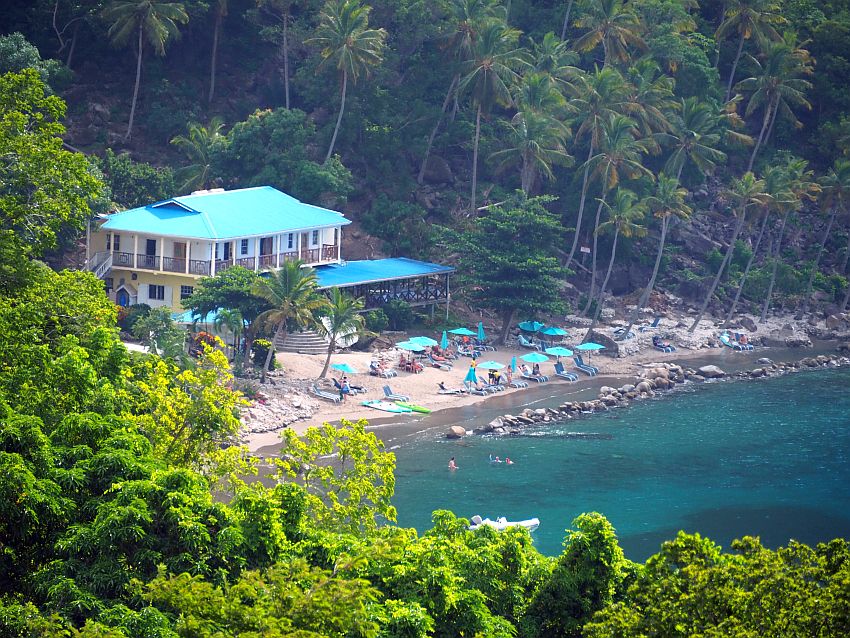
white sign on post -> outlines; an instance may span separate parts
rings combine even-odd
[[[583,253],[590,254],[591,252],[591,248],[586,246],[582,246],[581,248],[580,246],[580,252]]]

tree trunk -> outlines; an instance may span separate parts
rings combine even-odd
[[[500,337],[500,345],[506,345],[507,337],[511,327],[515,313],[515,309],[510,309],[503,312],[503,322],[502,329]]]
[[[561,35],[561,41],[565,40],[570,15],[574,0],[568,0],[568,2],[564,20]]]
[[[611,255],[607,271],[600,290],[599,298],[592,322],[582,341],[586,343],[597,324],[606,296],[606,289],[612,270],[615,259],[616,252],[619,233],[619,228],[616,228],[613,240]]]
[[[244,331],[245,343],[245,351],[243,357],[243,366],[247,368],[250,364],[250,359],[254,338],[254,333],[255,327],[253,323],[248,326],[247,325]]]
[[[653,290],[657,276],[659,271],[666,239],[666,235],[669,227],[670,217],[666,216],[662,218],[661,237],[653,271],[649,282],[637,305],[632,313],[627,327],[624,332],[624,339],[627,337],[633,326],[641,309],[645,307]]]
[[[284,14],[283,23],[283,46],[284,68],[285,109],[290,110],[290,98],[289,75],[288,35],[288,28],[289,14],[288,11]]]
[[[330,361],[335,347],[335,339],[336,341],[335,335],[331,337],[330,342],[328,347],[328,351],[325,363],[321,373],[319,376],[320,379],[325,378],[326,375],[329,368]]]
[[[265,383],[268,370],[274,354],[276,342],[277,342],[282,333],[283,337],[280,344],[285,345],[288,334],[286,328],[287,322],[285,318],[277,326],[272,339],[266,356],[261,374],[261,383]]]
[[[129,140],[131,135],[136,107],[141,74],[143,47],[143,35],[142,24],[139,24],[137,66],[135,83],[129,120],[128,127],[125,137],[125,140]]]
[[[737,238],[744,223],[746,215],[746,208],[741,213],[730,243],[723,260],[710,289],[702,305],[698,314],[693,323],[688,330],[689,333],[693,333],[701,320],[725,270],[732,256]]]
[[[578,244],[581,227],[582,218],[585,204],[588,185],[589,167],[587,163],[591,159],[593,152],[593,144],[591,140],[587,161],[585,167],[579,208],[576,222],[575,235],[565,266],[568,269],[573,258]]]
[[[848,241],[845,255],[843,261],[841,269],[841,273],[847,273],[848,263],[850,263],[850,227],[847,228],[848,234]]]
[[[75,25],[71,40],[71,44],[65,64],[70,70],[76,46],[78,33],[80,22],[78,21]]]
[[[736,55],[731,70],[726,93],[725,102],[728,102],[730,98],[735,75],[737,66],[742,53],[743,46],[745,38],[742,32]]]
[[[767,211],[764,211],[764,217],[758,237],[746,266],[737,290],[732,304],[728,312],[724,321],[724,327],[727,327],[736,309],[749,273],[758,251],[766,228],[769,216]]]
[[[217,12],[213,36],[213,40],[211,56],[210,86],[209,90],[208,101],[211,105],[214,96],[217,61],[217,52],[221,25],[223,17],[220,7]]]
[[[477,110],[473,154],[472,181],[470,215],[475,217],[476,211],[477,170],[478,152],[480,134],[480,122],[482,109],[480,103]]]
[[[529,161],[527,153],[523,152],[523,163],[521,171],[521,189],[526,195],[530,195],[531,189],[533,187],[534,177],[533,164]]]
[[[600,222],[601,212],[607,196],[607,187],[609,170],[606,168],[602,184],[602,195],[597,208],[593,233],[592,261],[591,274],[591,281],[589,290],[587,303],[581,314],[586,314],[590,308],[594,296],[597,270],[598,229]]]
[[[774,109],[771,117],[770,124],[768,127],[763,143],[766,145],[771,138],[777,116],[779,110],[777,102]]]
[[[816,259],[809,277],[803,307],[800,314],[804,316],[808,312],[810,304],[812,291],[813,281],[817,272],[820,261],[825,245],[828,240],[831,230],[833,224],[837,213],[833,210],[830,216],[827,228],[822,240],[817,254]]]
[[[848,308],[848,304],[850,301],[850,284],[848,284],[847,290],[844,298],[841,305],[841,310],[842,312],[847,310]]]
[[[749,161],[747,171],[752,172],[754,162],[759,149],[765,137],[765,132],[771,119],[771,113],[773,106],[772,102],[767,105],[763,120],[763,123],[758,137]]]
[[[760,319],[760,324],[766,321],[767,315],[770,305],[778,268],[779,258],[785,226],[790,213],[789,210],[783,217],[778,235],[777,244],[773,256],[772,273],[767,293],[764,302]]]
[[[446,94],[439,117],[429,137],[425,152],[417,178],[417,183],[421,185],[424,179],[424,175],[432,146],[446,111],[459,76],[455,75]]]
[[[341,102],[340,109],[330,145],[325,160],[325,164],[331,158],[337,137],[344,111],[347,87],[347,71],[343,70],[343,80],[341,92]]]

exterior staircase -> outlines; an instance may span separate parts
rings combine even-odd
[[[299,332],[291,333],[286,338],[285,344],[281,345],[282,338],[275,341],[275,347],[278,352],[287,352],[303,354],[327,354],[328,342],[314,331],[308,330]]]

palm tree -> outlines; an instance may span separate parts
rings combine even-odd
[[[289,59],[289,29],[293,0],[257,0],[257,8],[260,13],[266,15],[271,21],[280,23],[282,40],[281,45],[283,60],[284,104],[286,109],[290,109],[290,82]]]
[[[684,166],[689,160],[704,174],[711,174],[717,165],[726,161],[727,157],[725,153],[717,148],[721,143],[720,124],[722,116],[709,104],[694,97],[681,99],[681,106],[678,111],[670,116],[671,131],[657,135],[658,140],[673,149],[663,169],[667,175],[675,175],[676,182],[680,182]]]
[[[235,360],[238,354],[240,337],[245,328],[245,323],[241,313],[238,309],[224,308],[217,312],[214,322],[214,326],[217,332],[230,331],[233,336],[232,350],[233,354],[232,360]]]
[[[577,66],[580,57],[571,49],[567,43],[557,38],[552,32],[547,32],[540,43],[532,41],[532,46],[534,59],[533,64],[534,71],[545,74],[562,83],[566,86],[570,86],[570,81],[582,72]]]
[[[773,25],[782,25],[786,21],[780,14],[780,4],[774,0],[726,0],[726,8],[724,19],[716,31],[715,38],[717,42],[727,39],[734,34],[738,34],[739,40],[737,51],[732,65],[728,82],[725,100],[729,101],[738,63],[742,54],[745,40],[755,38],[760,47],[765,40],[780,41],[781,37]]]
[[[352,297],[342,292],[337,287],[330,290],[330,301],[322,317],[315,325],[317,332],[328,341],[328,352],[324,366],[319,378],[324,378],[327,373],[333,351],[340,342],[345,346],[350,345],[364,329],[365,322],[363,316],[360,312],[364,307],[363,299]]]
[[[727,327],[735,312],[750,271],[757,255],[767,226],[771,216],[771,212],[778,212],[791,206],[796,197],[791,189],[790,176],[783,166],[771,166],[764,173],[765,192],[768,197],[762,203],[761,207],[762,221],[758,235],[738,285],[735,296],[723,324]]]
[[[561,40],[566,40],[566,34],[569,23],[569,19],[574,2],[574,0],[568,0],[563,23],[561,34]]]
[[[271,328],[273,338],[263,366],[261,382],[265,382],[267,372],[277,341],[284,345],[287,335],[287,324],[291,322],[298,326],[313,325],[316,312],[326,309],[328,304],[327,298],[317,290],[317,276],[313,268],[304,267],[301,259],[285,263],[279,270],[271,272],[257,281],[254,286],[254,294],[270,303],[272,308],[260,314],[257,319],[258,323]]]
[[[320,23],[315,36],[306,43],[320,46],[322,59],[319,69],[329,62],[333,64],[340,74],[341,84],[340,92],[341,98],[340,109],[330,144],[326,155],[325,163],[331,158],[343,115],[349,77],[354,85],[362,73],[368,75],[371,67],[376,66],[383,61],[382,54],[387,33],[384,29],[370,29],[368,25],[368,17],[371,7],[361,6],[358,0],[328,0],[320,15]]]
[[[583,180],[573,242],[564,267],[569,268],[578,245],[589,182],[590,160],[599,146],[605,123],[616,114],[622,114],[627,110],[628,100],[628,88],[622,74],[614,68],[606,67],[585,75],[579,76],[574,87],[574,94],[570,104],[578,112],[575,140],[577,144],[586,139],[588,146],[587,160],[584,164]]]
[[[182,4],[177,2],[167,2],[163,0],[116,0],[102,11],[103,18],[111,24],[107,32],[113,46],[124,46],[136,39],[137,67],[130,116],[125,139],[129,139],[132,131],[139,89],[145,41],[149,44],[157,55],[164,56],[167,42],[180,36],[178,25],[188,23],[188,16]]]
[[[778,205],[783,213],[772,256],[772,271],[759,322],[763,324],[766,320],[771,301],[776,279],[785,227],[790,214],[798,210],[804,200],[814,201],[821,188],[813,179],[813,171],[807,170],[808,162],[794,157],[782,168],[785,171],[789,189],[794,197],[788,202],[779,202]]]
[[[645,204],[652,213],[654,217],[661,220],[661,231],[658,250],[652,274],[649,281],[629,319],[629,323],[623,333],[624,337],[629,334],[641,309],[646,306],[653,290],[660,267],[670,222],[674,218],[687,221],[692,213],[692,209],[684,202],[688,191],[679,185],[678,179],[659,173],[654,194],[645,200]]]
[[[501,171],[509,167],[520,166],[521,188],[526,195],[530,195],[539,175],[551,180],[555,178],[552,169],[554,165],[571,166],[574,159],[566,152],[565,141],[569,131],[562,123],[555,119],[531,110],[518,112],[506,127],[509,133],[508,147],[492,154],[491,159],[501,162],[497,169]]]
[[[472,57],[473,47],[480,25],[490,18],[504,18],[504,8],[495,0],[453,0],[450,5],[450,9],[454,26],[454,30],[445,42],[444,47],[456,67]],[[439,117],[430,134],[417,179],[417,183],[422,184],[431,149],[444,116],[460,78],[460,73],[456,70],[444,99]]]
[[[811,270],[807,285],[803,306],[799,314],[804,317],[808,311],[811,300],[813,282],[819,266],[823,251],[828,240],[835,220],[839,212],[847,212],[847,203],[850,198],[850,160],[842,159],[837,159],[826,175],[820,180],[822,187],[822,209],[829,212],[829,219],[827,227],[819,246],[814,263]]]
[[[731,258],[739,234],[746,220],[747,213],[750,207],[762,205],[769,197],[764,191],[765,183],[761,180],[756,178],[751,172],[747,172],[739,179],[733,180],[731,188],[725,189],[725,195],[732,204],[736,221],[734,232],[718,271],[699,311],[693,323],[689,328],[689,332],[693,333],[702,318],[725,270]]]
[[[185,153],[191,164],[183,167],[175,173],[175,177],[180,185],[177,189],[184,193],[200,188],[204,188],[209,184],[213,152],[226,140],[221,132],[224,126],[222,119],[215,116],[206,127],[196,122],[190,123],[188,127],[188,136],[177,136],[170,141]]]
[[[575,23],[577,27],[590,29],[576,41],[574,46],[577,51],[584,52],[592,51],[601,43],[604,53],[604,62],[606,66],[613,62],[626,62],[630,59],[629,46],[644,51],[647,47],[640,35],[642,27],[639,19],[625,0],[590,0],[586,14]]]
[[[212,103],[215,90],[215,86],[217,62],[217,56],[219,40],[223,19],[228,13],[228,0],[216,0],[214,5],[215,21],[213,35],[213,42],[211,54],[210,83],[208,98],[208,103]]]
[[[500,20],[489,20],[482,27],[477,38],[474,42],[472,58],[464,65],[465,74],[459,82],[458,87],[459,93],[470,92],[476,111],[476,123],[473,147],[472,180],[470,214],[475,216],[476,210],[477,172],[481,117],[495,104],[509,105],[512,101],[510,87],[519,78],[515,70],[529,63],[527,54],[524,50],[517,47],[520,32],[507,26]]]
[[[596,325],[605,301],[605,292],[614,264],[619,236],[628,238],[645,236],[646,228],[638,224],[644,218],[645,206],[644,202],[639,202],[637,196],[630,190],[623,188],[618,188],[614,195],[612,203],[602,202],[608,214],[608,220],[600,225],[596,230],[597,235],[613,230],[613,236],[610,260],[600,291],[592,322],[582,341],[588,340]]]
[[[805,91],[811,88],[812,84],[799,76],[813,73],[813,68],[808,56],[808,52],[793,48],[784,42],[768,44],[762,62],[748,55],[755,70],[754,75],[736,84],[736,91],[751,94],[745,113],[747,118],[760,108],[764,109],[762,125],[748,164],[748,170],[752,170],[756,156],[763,143],[766,144],[777,114],[781,112],[796,128],[803,127],[792,110],[801,107],[811,110],[811,105],[805,97]]]
[[[645,59],[638,62],[629,69],[628,76],[631,86],[628,115],[636,121],[642,136],[648,138],[657,133],[670,131],[671,124],[669,116],[680,104],[674,100],[673,90],[676,82],[672,78],[660,72],[658,65],[652,59]]]
[[[603,135],[600,141],[600,152],[588,161],[591,172],[591,177],[600,180],[601,195],[595,218],[592,257],[591,281],[587,303],[582,313],[589,311],[595,290],[598,237],[597,230],[608,191],[618,185],[623,177],[634,180],[642,176],[654,178],[653,174],[641,163],[641,156],[649,150],[646,140],[635,138],[637,131],[634,121],[622,115],[615,115],[603,126]]]

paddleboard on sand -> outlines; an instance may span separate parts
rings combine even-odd
[[[401,406],[390,402],[378,400],[370,400],[361,402],[361,405],[386,412],[397,413],[408,413],[414,411],[410,408]]]
[[[420,406],[406,402],[400,401],[396,401],[397,405],[408,408],[414,412],[427,414],[433,411],[429,408]]]

